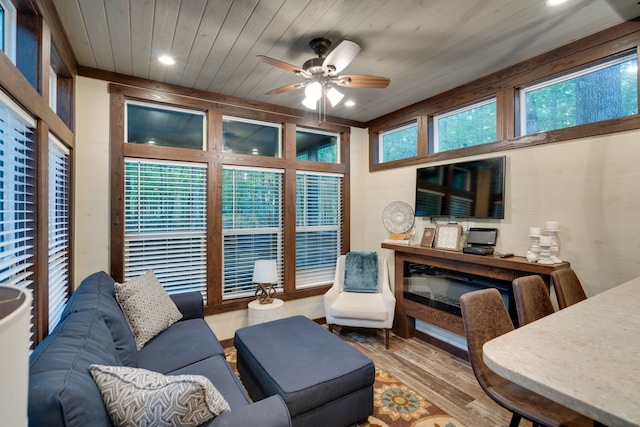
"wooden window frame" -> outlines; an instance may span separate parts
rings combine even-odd
[[[631,130],[640,129],[640,114],[523,136],[516,136],[518,87],[563,73],[637,49],[640,44],[640,21],[632,20],[613,27],[507,68],[366,123],[369,130],[369,172],[379,171],[438,161],[445,161],[475,155],[492,153],[525,147],[541,145]],[[432,143],[429,124],[434,115],[493,95],[497,99],[497,141],[476,146],[436,153],[428,149]],[[378,164],[378,133],[412,120],[419,120],[419,140],[418,155],[412,158]]]

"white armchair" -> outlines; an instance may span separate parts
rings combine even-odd
[[[337,260],[335,276],[333,286],[325,293],[323,298],[324,302],[325,316],[330,331],[334,330],[332,325],[381,329],[385,330],[385,347],[389,349],[389,332],[393,325],[396,300],[390,288],[389,276],[386,259],[378,255],[378,282],[377,291],[372,293],[344,291],[345,262],[346,256],[342,254]]]

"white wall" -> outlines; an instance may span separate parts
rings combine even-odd
[[[571,263],[584,285],[588,295],[593,295],[640,275],[640,228],[636,222],[640,208],[640,193],[637,189],[640,177],[637,161],[640,157],[640,130],[504,152],[507,159],[505,220],[475,221],[475,225],[499,228],[497,250],[524,256],[531,242],[527,235],[530,226],[545,227],[546,221],[553,220],[560,223],[560,257]],[[365,230],[363,250],[378,251],[388,257],[392,269],[393,251],[380,249],[381,242],[388,234],[381,221],[383,209],[390,203],[398,199],[414,206],[415,170],[420,165],[393,170],[365,173],[362,223]],[[426,223],[420,217],[416,221],[416,234],[420,237]],[[466,228],[474,224],[462,223]]]

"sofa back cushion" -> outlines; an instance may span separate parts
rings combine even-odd
[[[125,317],[115,298],[115,281],[105,272],[97,272],[84,279],[68,302],[62,315],[63,320],[69,313],[90,310],[99,310],[110,332],[121,364],[125,366],[136,367],[138,361],[135,340]]]
[[[39,344],[30,357],[29,401],[28,412],[30,426],[106,426],[112,427],[98,388],[89,371],[90,364],[119,365],[120,361],[109,330],[99,310],[83,310],[69,313],[52,334]]]

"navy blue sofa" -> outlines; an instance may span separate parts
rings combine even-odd
[[[86,427],[113,426],[99,391],[88,369],[91,364],[118,365],[143,368],[169,375],[192,374],[203,375],[210,379],[230,405],[231,411],[220,415],[204,425],[209,426],[239,426],[287,427],[292,425],[288,410],[281,396],[272,396],[253,403],[227,361],[221,344],[204,320],[203,300],[200,294],[196,292],[171,297],[183,314],[183,318],[147,343],[140,351],[136,350],[134,338],[115,297],[114,281],[106,272],[98,272],[86,278],[71,297],[62,315],[62,319],[53,332],[37,346],[30,357],[29,400],[28,413],[30,426],[79,426]]]

